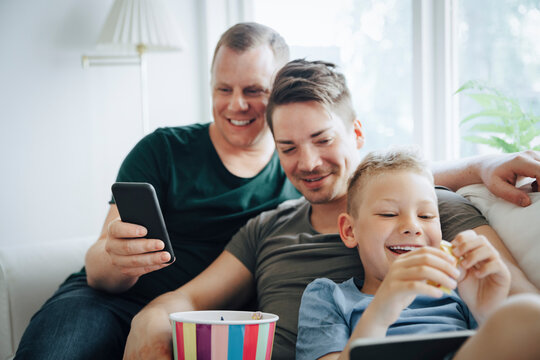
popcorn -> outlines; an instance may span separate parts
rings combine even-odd
[[[254,320],[261,320],[263,317],[262,313],[259,311],[252,313],[251,318]]]
[[[449,241],[441,240],[440,247],[442,250],[448,254],[452,255],[456,260],[456,265],[459,260],[456,256],[455,258],[455,256],[452,251],[452,245]],[[436,287],[441,289],[444,293],[451,294],[451,290],[446,287],[442,286],[441,285],[430,280],[427,281],[428,284]]]

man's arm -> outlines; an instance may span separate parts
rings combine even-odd
[[[225,250],[206,270],[177,290],[165,294],[158,297],[151,302],[133,318],[130,331],[125,348],[124,359],[171,359],[172,353],[172,332],[168,317],[171,312],[238,308],[247,302],[254,293],[255,284],[253,275],[235,256]]]
[[[496,195],[519,206],[528,206],[531,202],[529,197],[524,191],[520,190],[515,187],[516,183],[520,177],[527,177],[540,179],[540,152],[530,150],[517,153],[479,156],[463,159],[451,162],[440,162],[433,165],[432,168],[436,184],[445,186],[455,191],[464,186],[479,183],[484,183],[491,192]]]
[[[89,249],[86,254],[85,263],[88,284],[92,287],[113,293],[124,292],[134,285],[142,274],[161,269],[169,264],[163,264],[171,258],[167,252],[161,251],[165,245],[161,240],[140,238],[146,234],[146,229],[141,226],[121,222],[116,205],[112,204],[104,223],[100,237]]]
[[[540,293],[540,292],[530,281],[525,274],[519,267],[516,261],[505,245],[502,240],[491,226],[487,225],[483,225],[473,229],[478,235],[484,235],[499,253],[503,261],[507,266],[510,271],[511,277],[511,282],[509,295],[512,295],[520,293]]]

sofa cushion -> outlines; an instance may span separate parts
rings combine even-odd
[[[540,220],[539,216],[540,212],[540,192],[532,192],[528,194],[532,200],[532,204],[527,207],[520,207],[495,196],[483,185],[471,185],[459,189],[458,193],[469,199],[483,214],[495,231],[496,231],[529,279],[536,287],[540,288]]]

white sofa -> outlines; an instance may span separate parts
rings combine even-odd
[[[89,246],[96,240],[97,236],[86,237],[42,243],[8,244],[0,246],[0,360],[12,359],[21,337],[31,317],[52,294],[69,274],[78,270],[83,266],[85,253]]]
[[[80,269],[83,264],[84,255],[88,247],[96,240],[97,236],[39,244],[0,245],[0,360],[11,359],[23,333],[31,317],[54,292],[62,281],[71,273]],[[483,185],[472,185],[461,189],[457,192],[470,199],[481,210],[504,241],[530,279],[540,288],[540,222],[538,218],[540,211],[540,193],[530,194],[534,204],[526,208],[521,208],[494,197]]]

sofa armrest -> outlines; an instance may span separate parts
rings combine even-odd
[[[5,244],[0,244],[0,360],[9,359],[13,356],[22,335],[32,316],[55,291],[68,275],[79,270],[84,265],[84,256],[89,246],[96,240],[97,236],[86,237],[41,243]]]

